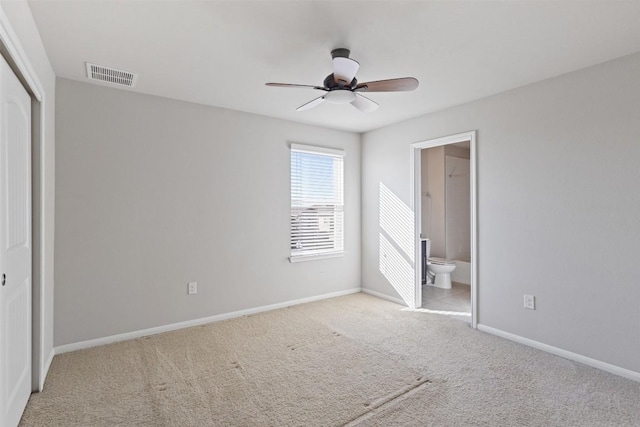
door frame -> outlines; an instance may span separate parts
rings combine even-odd
[[[422,285],[421,276],[422,272],[421,253],[421,246],[420,235],[422,212],[421,165],[421,149],[429,148],[470,141],[470,164],[471,242],[471,326],[475,329],[478,323],[477,296],[478,279],[477,274],[477,184],[476,135],[476,130],[452,135],[413,143],[410,148],[411,164],[410,170],[411,178],[411,207],[414,214],[414,296],[413,308],[420,308],[422,304]]]
[[[45,200],[45,121],[50,119],[46,114],[45,92],[43,86],[5,12],[0,7],[0,53],[6,60],[31,97],[32,119],[32,140],[31,144],[32,178],[32,222],[31,226],[32,248],[32,391],[42,391],[46,374],[53,358],[53,350],[48,354],[44,354],[45,309],[44,299],[45,288],[53,285],[46,282],[46,245]]]

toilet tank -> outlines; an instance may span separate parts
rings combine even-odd
[[[430,256],[431,243],[430,239],[426,238],[421,238],[421,261],[422,269],[421,267],[422,273],[421,278],[422,280],[422,284],[426,284],[427,280],[427,260]]]
[[[430,258],[431,242],[429,238],[420,238],[421,240],[422,249],[422,253],[425,258]]]

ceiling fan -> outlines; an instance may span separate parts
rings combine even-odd
[[[419,83],[416,78],[410,77],[382,80],[359,83],[355,77],[359,67],[359,63],[349,57],[350,51],[345,48],[336,48],[331,53],[333,60],[333,73],[326,77],[322,86],[276,83],[266,83],[267,86],[294,88],[310,88],[326,92],[323,95],[308,102],[297,108],[297,111],[305,111],[317,106],[325,101],[336,104],[343,104],[350,103],[359,110],[363,112],[372,112],[378,108],[378,104],[367,97],[363,96],[361,92],[378,92],[411,91],[417,88]]]

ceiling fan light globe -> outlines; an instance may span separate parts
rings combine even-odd
[[[331,103],[338,104],[346,104],[350,103],[355,99],[356,95],[349,90],[332,90],[325,94],[324,97],[326,101]]]

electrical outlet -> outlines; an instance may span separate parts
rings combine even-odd
[[[197,282],[189,282],[188,285],[188,295],[198,294],[197,293]]]
[[[531,295],[526,295],[525,293],[524,298],[524,308],[526,309],[535,310],[535,296]]]

